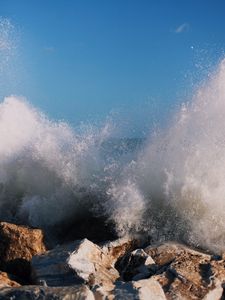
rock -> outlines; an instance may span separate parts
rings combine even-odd
[[[0,222],[0,268],[5,271],[16,275],[27,281],[30,274],[30,261],[33,256],[34,255],[42,253],[46,250],[43,240],[43,234],[41,230],[37,229],[33,229],[23,226],[21,226],[4,222]]]
[[[115,283],[115,285],[114,289],[108,292],[104,291],[104,287],[96,287],[93,291],[94,294],[96,299],[101,300],[106,299],[110,299],[121,300],[119,299],[128,300],[166,300],[166,298],[163,290],[159,283],[154,279],[152,278],[148,278],[150,279],[138,280],[140,281],[124,282],[120,281]]]
[[[217,281],[215,285],[215,288],[214,289],[209,291],[205,296],[203,300],[222,300],[224,290],[222,284],[221,286],[221,282]]]
[[[142,279],[147,278],[154,274],[156,265],[153,259],[142,249],[137,249],[132,252],[125,255],[122,259],[118,261],[117,265],[116,265],[118,270],[120,271],[121,278],[126,281],[133,280],[138,280]]]
[[[46,282],[47,286],[69,286],[74,284],[78,284],[82,282],[81,278],[78,278],[68,264],[68,260],[72,252],[78,247],[79,247],[80,241],[76,241],[68,245],[58,246],[52,250],[46,252],[41,255],[35,256],[33,257],[31,262],[32,276],[33,282],[38,285],[42,281]]]
[[[204,256],[206,259],[210,259],[211,257],[210,255],[191,249],[184,245],[176,243],[170,242],[168,242],[163,244],[157,245],[149,246],[144,249],[146,253],[152,257],[154,259],[155,263],[161,266],[164,265],[171,263],[177,256],[181,256],[186,253],[190,253],[194,255],[198,255],[202,257]]]
[[[103,249],[86,239],[84,239],[80,244],[78,248],[71,254],[68,260],[69,266],[74,270],[77,275],[90,285],[99,284],[106,286],[112,286],[113,282],[119,277],[119,272],[115,269],[113,265],[113,261],[110,255],[108,255],[108,251],[104,251]]]
[[[132,283],[134,288],[138,290],[139,299],[142,300],[142,299],[145,300],[166,300],[166,297],[162,288],[158,282],[153,278],[149,278],[151,279],[147,279],[136,281]]]
[[[26,286],[15,288],[5,288],[0,290],[0,300],[54,300],[95,300],[94,296],[90,289],[84,285],[79,286],[63,287],[53,287],[31,286]]]
[[[0,288],[7,287],[18,287],[21,285],[12,279],[14,279],[13,276],[11,276],[8,274],[4,272],[1,272],[0,270]]]
[[[142,241],[140,240],[135,240],[137,239],[132,240],[123,238],[113,241],[107,242],[101,244],[101,247],[104,253],[109,256],[111,257],[112,264],[115,264],[118,259],[126,254],[140,246],[142,243]]]
[[[34,282],[39,283],[40,280],[44,280],[48,286],[67,285],[72,285],[78,283],[86,282],[91,286],[98,284],[103,285],[109,289],[113,287],[113,283],[119,276],[119,272],[114,268],[113,263],[115,256],[108,255],[111,250],[105,246],[103,247],[98,246],[86,239],[80,241],[76,241],[68,245],[60,246],[41,255],[32,257],[32,271]]]
[[[202,299],[211,290],[215,288],[215,282],[218,281],[222,284],[225,279],[225,264],[224,260],[215,260],[211,255],[200,252],[179,244],[173,243],[167,243],[162,245],[149,247],[145,248],[145,252],[152,256],[152,257],[158,265],[158,269],[153,277],[161,284],[166,294],[168,299]]]

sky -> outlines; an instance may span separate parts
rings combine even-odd
[[[64,120],[77,127],[81,122],[101,123],[108,118],[113,118],[125,135],[136,136],[143,135],[153,123],[165,120],[172,110],[189,96],[193,88],[216,63],[223,55],[225,47],[225,0],[217,0],[109,0],[0,0],[0,18],[9,20],[13,27],[10,30],[10,38],[14,47],[7,59],[7,65],[0,68],[0,102],[6,96],[12,94],[21,95],[27,98],[29,102],[43,110],[51,119]]]

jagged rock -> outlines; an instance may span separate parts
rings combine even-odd
[[[118,262],[116,266],[120,271],[121,276],[123,280],[127,281],[132,280],[138,280],[142,279],[147,278],[154,274],[156,265],[155,264],[154,260],[142,249],[137,249],[132,252],[126,255],[120,260]]]
[[[1,272],[0,270],[0,289],[4,287],[18,287],[21,285],[12,279],[14,279],[13,276],[11,276],[5,272]]]
[[[103,251],[103,249],[91,242],[86,239],[84,239],[80,244],[78,248],[74,250],[74,251],[70,256],[68,260],[68,264],[74,271],[78,276],[87,282],[91,285],[96,284],[102,284],[106,286],[111,286],[115,280],[119,277],[119,272],[114,268],[111,256],[107,255],[109,253]]]
[[[46,250],[43,241],[43,234],[41,230],[37,229],[33,229],[23,226],[21,226],[4,222],[0,222],[0,265],[1,269],[8,272],[16,275],[22,278],[28,279],[30,272],[30,261],[33,255],[42,253]]]
[[[84,285],[79,286],[63,287],[54,287],[32,286],[26,286],[15,288],[5,288],[0,290],[0,300],[57,300],[95,300],[94,296],[90,289]]]
[[[97,300],[110,299],[121,300],[119,299],[128,300],[166,300],[166,298],[163,290],[159,283],[154,279],[150,278],[148,279],[141,280],[137,281],[125,282],[120,281],[115,283],[115,286],[113,290],[109,291],[105,291],[103,287],[96,287],[93,291],[94,295]]]
[[[85,282],[92,286],[96,284],[104,285],[107,290],[113,289],[113,283],[119,276],[119,272],[114,268],[114,264],[120,255],[123,255],[126,250],[131,248],[131,242],[121,240],[104,244],[100,247],[85,238],[84,240],[76,241],[68,245],[59,246],[39,256],[34,256],[32,260],[32,271],[34,282],[38,283],[41,280],[45,280],[48,286],[66,285],[70,285],[78,283]]]
[[[154,277],[162,286],[166,294],[168,299],[202,299],[211,290],[215,288],[215,279],[221,283],[225,280],[225,264],[224,260],[216,260],[213,256],[194,250],[182,245],[173,243],[167,243],[159,246],[152,246],[145,248],[145,252],[149,254],[155,261],[158,265],[158,269]]]

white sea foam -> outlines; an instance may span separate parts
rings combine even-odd
[[[46,226],[51,225],[71,217],[76,217],[76,209],[80,214],[80,208],[78,202],[83,200],[87,194],[98,190],[98,183],[102,181],[98,179],[103,167],[99,153],[100,145],[107,136],[109,130],[107,126],[100,130],[95,131],[89,127],[82,135],[75,133],[67,124],[60,122],[52,122],[22,99],[13,96],[5,98],[4,102],[0,104],[0,135],[1,139],[0,150],[0,177],[1,189],[0,194],[1,218],[18,218],[25,215],[31,225]]]

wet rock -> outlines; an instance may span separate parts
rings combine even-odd
[[[11,275],[10,275],[5,272],[1,272],[0,270],[0,289],[4,287],[18,287],[21,285],[14,280],[15,278]]]
[[[215,289],[215,282],[218,281],[221,285],[225,278],[225,263],[223,259],[219,261],[214,259],[213,256],[194,250],[183,245],[172,243],[167,243],[162,245],[149,247],[145,248],[145,252],[152,256],[152,257],[158,265],[158,268],[154,276],[154,277],[162,286],[166,294],[168,299],[203,299],[206,294],[211,290]]]
[[[94,295],[86,285],[80,285],[82,286],[62,287],[54,287],[32,286],[26,286],[15,288],[5,288],[0,290],[0,300],[95,300]]]
[[[86,239],[80,241],[76,241],[68,245],[60,246],[39,256],[34,256],[32,260],[32,271],[34,282],[38,283],[40,280],[44,280],[48,286],[67,285],[71,285],[84,282],[92,286],[96,284],[100,284],[108,287],[109,289],[113,287],[113,283],[119,276],[119,272],[114,268],[113,263],[116,258],[108,254],[113,250],[105,245],[101,247]],[[119,255],[118,251],[117,255]]]
[[[34,255],[42,253],[46,250],[43,240],[43,234],[41,230],[37,229],[33,229],[23,226],[21,226],[4,222],[0,222],[0,268],[4,271],[14,274],[18,276],[23,280],[27,281],[30,274],[30,261],[33,256]]]

